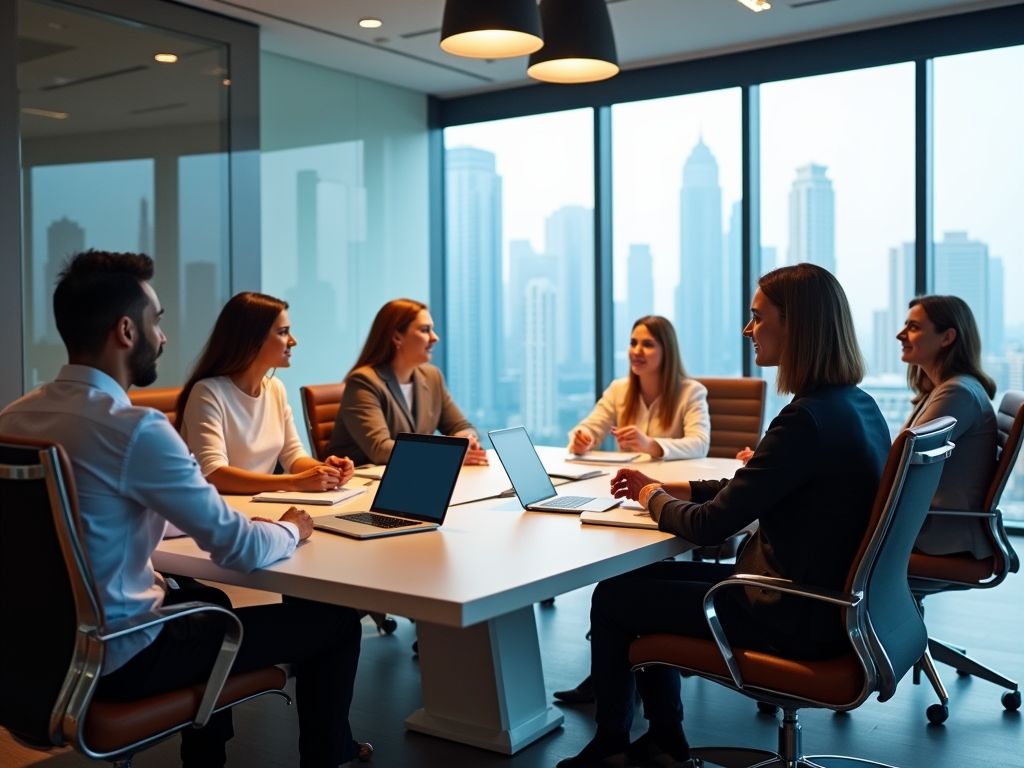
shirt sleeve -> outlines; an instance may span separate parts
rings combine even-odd
[[[708,455],[711,430],[706,388],[695,382],[691,382],[686,391],[687,396],[679,405],[675,418],[683,423],[683,436],[678,438],[668,438],[660,437],[652,438],[662,447],[664,460],[673,460],[703,458]]]
[[[575,430],[583,430],[593,438],[595,448],[599,446],[607,437],[612,427],[618,424],[618,405],[616,395],[617,382],[613,382],[605,391],[590,414],[569,433],[569,446],[571,447]]]
[[[199,547],[210,554],[213,562],[228,569],[245,572],[266,566],[293,554],[298,539],[283,525],[255,522],[229,507],[203,476],[196,461],[192,459],[185,444],[162,414],[154,412],[141,421],[132,438],[120,483],[122,494],[148,507],[194,539]]]
[[[944,386],[935,390],[925,406],[914,422],[914,426],[945,416],[953,417],[957,420],[950,439],[955,443],[958,438],[972,428],[980,420],[980,415],[976,400],[968,389],[963,386]]]
[[[282,414],[284,435],[284,443],[278,460],[286,473],[291,473],[293,464],[300,458],[309,458],[308,454],[303,446],[296,427],[292,410],[287,400],[287,393],[283,384],[278,379],[273,379],[274,395],[278,402]]]
[[[207,477],[219,468],[230,465],[224,428],[224,406],[215,393],[203,380],[195,385],[190,394],[183,413],[182,433],[187,437],[188,448],[196,458],[203,477]]]
[[[383,412],[378,394],[362,375],[358,373],[348,378],[339,414],[348,433],[368,459],[375,464],[385,464],[389,459],[395,441]]]

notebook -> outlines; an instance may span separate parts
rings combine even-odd
[[[364,488],[357,488],[343,487],[334,491],[314,492],[278,491],[264,492],[252,497],[253,502],[280,503],[299,505],[332,506],[348,500],[364,492]]]

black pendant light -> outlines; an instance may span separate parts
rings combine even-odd
[[[491,59],[515,57],[530,54],[540,49],[544,44],[540,14],[535,0],[447,0],[445,7],[441,33],[441,48],[449,53],[466,57]]]
[[[619,72],[614,36],[605,0],[540,0],[540,13],[544,31],[544,47],[530,56],[527,74],[534,79],[557,83],[581,83],[607,79]]]

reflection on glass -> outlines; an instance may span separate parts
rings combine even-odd
[[[900,64],[761,85],[761,271],[786,264],[812,262],[831,270],[840,280],[849,299],[859,341],[870,371],[861,386],[875,398],[894,435],[910,412],[910,395],[895,336],[905,319],[907,304],[914,291],[914,63]],[[768,418],[773,418],[788,400],[774,393],[774,372],[765,372],[769,380]]]
[[[935,214],[933,284],[935,293],[959,295],[970,305],[981,332],[984,368],[998,383],[997,404],[1006,389],[1024,390],[1024,304],[1019,299],[1024,279],[1024,221],[1019,214],[1024,185],[1024,99],[1019,98],[1019,74],[1024,68],[1024,46],[1013,47],[934,59]],[[1001,507],[1007,516],[1024,521],[1024,461],[1019,459],[1004,492]],[[1006,286],[1019,286],[1015,292]]]
[[[587,109],[446,128],[446,333],[448,386],[458,404],[480,431],[524,424],[537,444],[565,445],[567,432],[594,407],[593,180],[592,110]]]
[[[628,369],[627,348],[632,323],[645,314],[660,314],[674,322],[686,370],[692,375],[740,376],[742,363],[741,330],[741,104],[739,88],[728,90],[617,105],[612,107],[614,240],[615,377],[624,376]]]
[[[229,289],[227,130],[227,48],[55,3],[20,0],[18,39],[24,214],[25,388],[32,388],[52,378],[67,359],[52,317],[51,296],[59,272],[68,257],[85,249],[144,252],[156,261],[154,285],[167,312],[162,324],[169,341],[160,365],[160,386],[180,385]],[[172,65],[155,62],[156,52],[174,52],[178,58]]]

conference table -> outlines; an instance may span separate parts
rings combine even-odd
[[[435,531],[357,541],[317,529],[288,559],[247,574],[220,568],[190,538],[166,539],[152,556],[158,570],[212,581],[416,619],[424,706],[405,719],[406,728],[510,755],[563,724],[563,715],[548,704],[533,604],[690,550],[694,545],[660,531],[581,524],[577,514],[525,512],[515,497],[501,496],[512,487],[493,450],[487,467],[463,467],[444,525]],[[662,481],[731,477],[740,463],[729,459],[705,459],[664,462],[641,458],[630,465]],[[609,496],[609,481],[620,465],[565,464],[565,448],[537,447],[548,471],[601,469],[606,475],[562,484],[562,494]],[[369,510],[378,482],[356,477],[349,486],[364,486],[365,492],[335,507],[306,507],[312,516]],[[238,496],[225,496],[230,506],[249,516],[278,516],[273,506]]]

